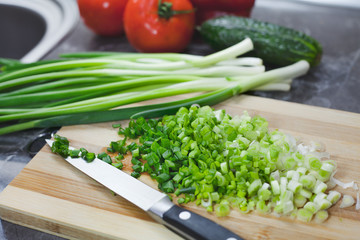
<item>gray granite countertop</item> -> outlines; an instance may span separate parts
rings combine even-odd
[[[290,92],[254,92],[250,94],[264,97],[353,112],[360,114],[360,9],[321,6],[313,4],[293,2],[293,1],[258,0],[252,14],[253,18],[270,22],[293,28],[304,32],[314,37],[322,44],[324,52],[321,64],[312,70],[305,76],[294,81]],[[2,191],[30,160],[33,155],[37,152],[44,143],[40,141],[32,145],[29,154],[29,147],[39,135],[46,135],[57,129],[38,129],[0,136],[0,191]],[[135,51],[127,42],[125,37],[104,38],[94,35],[80,21],[75,30],[60,44],[50,53],[46,57],[46,59],[54,59],[61,53],[85,51]],[[0,239],[8,240],[23,239],[63,239],[61,238],[3,221],[0,227]],[[203,44],[199,38],[195,37],[193,41],[186,51],[190,53],[204,55],[210,53],[211,49],[207,45]]]

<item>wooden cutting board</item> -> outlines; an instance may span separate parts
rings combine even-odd
[[[60,157],[52,153],[46,145],[0,195],[0,217],[5,220],[71,239],[182,239],[154,221],[144,212],[119,196],[114,196],[110,191],[71,166]],[[218,109],[225,109],[232,115],[241,114],[245,109],[253,116],[258,114],[268,119],[271,129],[279,129],[305,141],[319,141],[325,145],[327,151],[338,164],[338,170],[335,176],[344,182],[355,181],[360,182],[360,114],[351,113],[262,98],[243,95],[231,99],[214,107]],[[339,208],[339,202],[329,210],[330,216],[329,220],[322,224],[299,222],[286,217],[279,218],[271,215],[261,215],[257,213],[243,214],[237,211],[232,211],[228,217],[219,218],[199,207],[189,203],[186,207],[227,227],[247,239],[359,239],[360,233],[360,211],[356,211],[354,206],[344,209]],[[120,139],[111,123],[64,127],[57,133],[68,138],[73,146],[78,147],[82,146],[93,152],[101,152],[111,141]],[[336,190],[356,197],[356,190],[337,187]],[[156,184],[146,177],[140,179],[155,188]]]

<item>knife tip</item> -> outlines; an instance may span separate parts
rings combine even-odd
[[[54,140],[49,139],[45,139],[46,143],[50,146],[52,145],[53,141]]]

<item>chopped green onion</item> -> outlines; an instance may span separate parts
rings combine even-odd
[[[288,183],[287,188],[288,189],[294,193],[295,193],[299,192],[302,188],[302,184],[296,181],[292,180]]]
[[[341,198],[341,194],[339,192],[335,191],[329,191],[329,193],[326,199],[330,201],[333,204],[337,203],[337,201]]]
[[[131,176],[135,178],[138,178],[142,175],[138,172],[134,171],[131,173]]]
[[[306,188],[310,190],[311,190],[315,187],[316,183],[316,178],[312,175],[304,175],[300,177],[299,182]]]
[[[319,211],[315,214],[314,221],[317,223],[322,223],[328,219],[329,215],[327,211],[325,210],[321,210]]]
[[[315,195],[314,196],[313,200],[315,203],[321,201],[322,199],[326,199],[327,197],[327,195],[325,193],[321,192]]]
[[[304,205],[304,209],[305,209],[312,213],[313,214],[315,214],[319,209],[319,207],[316,203],[312,202],[308,202]]]
[[[346,208],[351,206],[354,205],[355,201],[353,197],[349,195],[344,195],[342,201],[340,205],[340,208]]]
[[[76,149],[72,150],[69,151],[69,156],[72,158],[78,158],[80,153],[80,150]]]
[[[280,193],[280,187],[278,181],[274,180],[272,181],[271,182],[271,188],[274,195],[279,195]]]
[[[233,117],[222,110],[214,110],[208,106],[193,106],[179,108],[175,115],[166,115],[158,119],[146,119],[140,116],[135,119],[131,119],[128,127],[119,129],[119,134],[124,136],[122,140],[110,142],[109,152],[119,152],[119,157],[114,158],[113,166],[122,168],[121,160],[124,154],[131,153],[132,176],[137,178],[145,171],[156,181],[161,191],[179,196],[178,203],[182,204],[193,201],[219,216],[225,216],[229,214],[232,207],[245,213],[255,210],[262,213],[267,213],[273,210],[279,214],[297,218],[303,221],[310,221],[317,212],[327,209],[340,198],[338,192],[329,191],[329,195],[324,193],[327,189],[327,184],[322,181],[320,171],[331,170],[329,173],[333,176],[336,165],[329,161],[320,161],[321,167],[317,167],[316,159],[310,149],[302,155],[294,138],[277,130],[270,132],[266,120],[258,116],[252,117],[245,111],[242,116]],[[59,152],[69,154],[68,147],[69,143],[65,138],[57,137],[64,145]],[[107,153],[100,153],[97,157],[104,160],[108,158]],[[138,139],[138,143],[126,143],[126,139]]]
[[[312,192],[308,190],[304,189],[301,189],[300,191],[300,195],[304,196],[305,198],[310,199],[312,195]]]
[[[322,183],[319,179],[318,181],[317,179],[315,187],[313,191],[315,194],[319,194],[321,192],[325,192],[327,188],[327,186],[323,181]]]
[[[310,211],[306,209],[299,209],[297,212],[297,219],[304,222],[310,222],[313,216],[313,213]]]
[[[270,209],[268,205],[267,206],[265,200],[259,200],[261,201],[257,201],[256,206],[256,210],[262,213],[267,213],[271,210]]]
[[[296,194],[294,198],[294,200],[295,206],[299,208],[299,207],[303,207],[307,201],[307,197],[306,199],[303,195],[299,194]]]
[[[255,194],[259,190],[262,185],[262,183],[260,179],[257,179],[253,181],[248,188],[248,194],[251,196]]]
[[[319,201],[315,202],[319,207],[320,210],[324,210],[329,208],[332,204],[329,200],[325,199],[320,199]]]
[[[307,169],[304,167],[298,167],[296,170],[299,174],[301,176],[305,175],[307,173]]]
[[[260,200],[262,200],[266,201],[270,199],[271,198],[271,194],[270,190],[268,190],[269,185],[268,183],[264,183],[263,185],[258,191],[257,195],[258,195]]]
[[[293,211],[294,209],[294,204],[292,200],[290,200],[283,203],[283,214],[285,214],[285,215]]]
[[[119,169],[122,169],[123,167],[123,163],[121,162],[115,162],[110,164],[113,164],[111,165]]]
[[[215,212],[218,217],[223,217],[229,215],[230,211],[230,206],[229,202],[225,201],[223,201],[219,204],[215,205]]]
[[[182,204],[185,203],[185,198],[179,198],[178,200],[178,204]]]
[[[280,189],[281,193],[284,193],[286,191],[288,183],[288,181],[286,177],[281,177],[280,180]]]

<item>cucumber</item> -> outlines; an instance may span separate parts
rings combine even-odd
[[[222,16],[222,17],[211,19],[203,23],[198,29],[204,41],[210,45],[215,50],[220,50],[231,46],[243,40],[248,37],[254,42],[254,50],[249,55],[258,57],[263,59],[264,63],[276,66],[286,66],[294,63],[300,60],[307,60],[311,66],[315,66],[319,64],[322,54],[322,48],[319,42],[313,38],[301,32],[292,29],[277,25],[248,18],[233,16]]]

